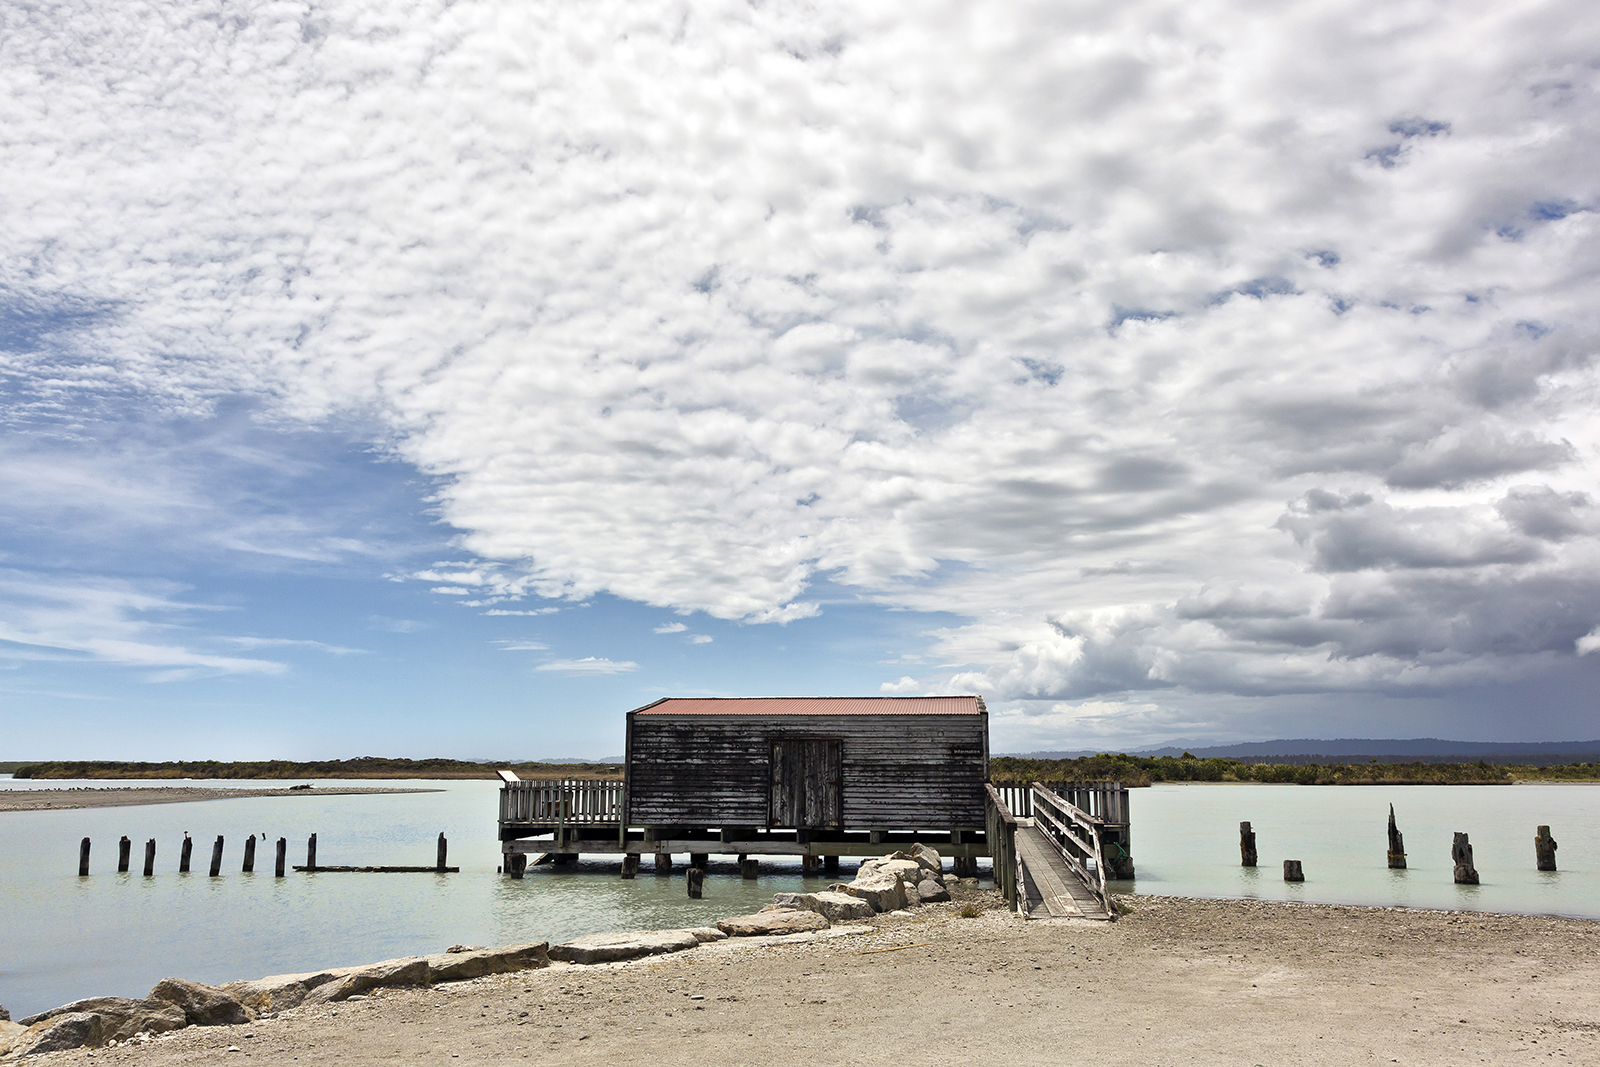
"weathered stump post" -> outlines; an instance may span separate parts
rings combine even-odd
[[[245,843],[242,869],[242,873],[253,873],[257,843],[256,835],[252,834]]]
[[[156,843],[155,839],[148,839],[145,845],[143,876],[148,877],[153,877],[154,864],[156,852]]]
[[[523,853],[515,853],[508,857],[506,863],[506,872],[514,879],[519,880],[523,879],[527,865],[527,855]]]
[[[1406,869],[1407,865],[1403,842],[1403,837],[1397,826],[1393,805],[1391,803],[1389,814],[1387,831],[1388,835],[1388,868],[1393,869]]]
[[[193,845],[192,840],[186,831],[184,837],[180,850],[180,856],[179,873],[189,873],[190,869],[191,857]]]
[[[748,880],[756,880],[759,875],[759,860],[755,858],[745,857],[741,857],[740,866],[740,872],[743,879]]]
[[[79,876],[87,876],[89,873],[89,863],[91,847],[91,838],[85,837],[81,840],[80,849]]]
[[[803,876],[812,877],[818,875],[821,865],[821,857],[811,855],[802,856],[802,872]]]
[[[307,859],[306,868],[308,872],[314,872],[317,865],[316,861],[317,845],[317,834],[314,833],[309,836],[307,844]]]
[[[1453,839],[1452,856],[1454,864],[1454,880],[1455,884],[1472,885],[1480,884],[1479,875],[1473,864],[1473,854],[1467,833],[1456,832]]]
[[[1541,871],[1553,872],[1557,870],[1555,854],[1558,846],[1555,840],[1551,835],[1549,825],[1542,825],[1537,828],[1537,834],[1535,838],[1536,860],[1536,870]]]
[[[1304,877],[1301,860],[1283,860],[1283,875],[1285,882],[1299,883],[1304,881]]]
[[[219,834],[214,843],[209,870],[209,877],[216,877],[220,876],[221,865],[225,838]]]
[[[131,840],[125,835],[119,840],[118,866],[117,873],[127,873],[129,869],[129,865],[131,849]]]
[[[635,878],[640,865],[640,854],[634,853],[629,853],[624,855],[621,868],[621,878],[625,880],[631,880]]]
[[[703,892],[704,870],[699,867],[690,867],[687,873],[687,894],[690,899],[701,899]]]
[[[666,876],[670,875],[672,867],[672,857],[670,853],[657,852],[654,855],[653,871],[658,876]]]
[[[447,865],[447,859],[448,843],[445,835],[442,831],[438,836],[437,843],[436,872],[440,873],[444,873]]]
[[[1252,868],[1257,866],[1258,857],[1256,843],[1256,836],[1251,827],[1251,823],[1243,820],[1240,824],[1240,838],[1241,866]]]
[[[280,878],[285,877],[286,864],[287,842],[286,838],[281,837],[276,841],[274,868],[274,876]]]

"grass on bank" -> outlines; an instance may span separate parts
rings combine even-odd
[[[1027,785],[1033,782],[1090,781],[1120,781],[1129,786],[1147,786],[1157,782],[1249,782],[1314,785],[1430,785],[1447,784],[1508,785],[1520,781],[1600,781],[1600,764],[1592,763],[1542,767],[1472,763],[1439,763],[1279,764],[1224,758],[1201,759],[1188,754],[1178,757],[1142,757],[1123,754],[1103,754],[1075,759],[1045,760],[995,756],[989,760],[990,779],[997,785]]]

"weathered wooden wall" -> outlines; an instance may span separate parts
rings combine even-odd
[[[987,715],[903,715],[673,716],[629,714],[628,725],[628,818],[631,825],[768,826],[771,743],[785,738],[837,738],[842,746],[842,819],[846,829],[983,828],[987,751]]]

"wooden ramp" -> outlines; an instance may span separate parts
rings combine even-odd
[[[1085,918],[1105,921],[1111,918],[1098,898],[1067,865],[1060,852],[1038,827],[1030,825],[1018,825],[1014,837],[1020,888],[1025,899],[1019,901],[1018,909],[1030,919],[1051,918]]]

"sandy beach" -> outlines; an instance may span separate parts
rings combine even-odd
[[[49,789],[16,789],[0,790],[0,812],[71,809],[162,804],[260,797],[295,797],[436,792],[441,790],[423,788],[339,787],[292,791],[282,786],[275,788],[247,789],[196,787],[72,787]]]
[[[853,933],[781,939],[737,938],[672,955],[602,966],[562,966],[421,989],[382,990],[368,999],[294,1010],[244,1026],[190,1027],[141,1046],[51,1054],[47,1061],[156,1067],[246,1061],[357,1066],[396,1063],[498,1064],[559,1058],[568,1063],[763,1064],[801,1059],[846,1064],[978,1058],[1028,1064],[1438,1064],[1600,1061],[1600,924],[1581,920],[1452,912],[1140,897],[1118,923],[1026,922],[1005,911],[992,891],[982,892],[983,914],[963,919],[959,903],[924,907],[908,918],[882,916]]]

